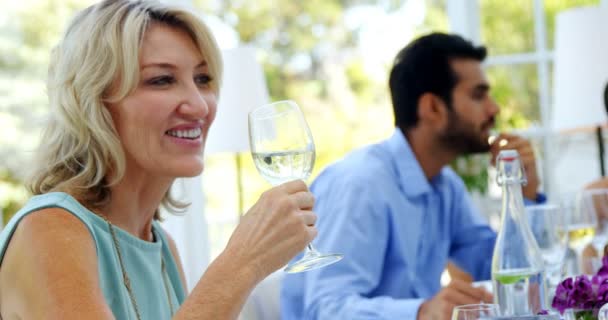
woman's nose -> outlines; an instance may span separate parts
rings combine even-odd
[[[194,88],[187,88],[184,100],[180,105],[180,112],[186,114],[190,115],[198,119],[206,117],[209,112],[211,100],[215,100],[205,96],[213,94],[211,91],[202,90],[194,85]]]

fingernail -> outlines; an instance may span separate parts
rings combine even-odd
[[[498,136],[492,135],[491,134],[488,138],[488,144],[491,145],[493,144],[497,137]]]

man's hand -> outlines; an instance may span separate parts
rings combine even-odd
[[[527,184],[522,187],[524,197],[530,200],[535,200],[537,196],[539,181],[536,165],[536,158],[531,143],[527,140],[516,135],[506,134],[502,133],[493,142],[491,146],[492,164],[495,165],[496,158],[501,150],[512,149],[516,150],[519,153],[521,162],[523,165],[527,179]]]
[[[492,294],[482,288],[475,288],[469,283],[459,280],[453,280],[448,286],[444,288],[436,295],[431,299],[426,301],[420,306],[417,317],[417,320],[450,320],[454,306],[469,304],[486,303],[492,303],[493,299]]]

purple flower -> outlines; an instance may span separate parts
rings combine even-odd
[[[564,280],[557,286],[556,291],[554,298],[552,302],[552,307],[558,310],[563,314],[566,309],[574,307],[575,302],[572,298],[572,293],[574,290],[574,282],[572,278],[568,278]]]
[[[598,285],[597,294],[597,300],[602,304],[608,302],[608,278],[604,278],[600,281]]]
[[[604,256],[602,260],[603,266],[591,277],[584,275],[577,276],[576,278],[567,278],[560,283],[556,289],[554,298],[552,302],[552,307],[556,309],[562,314],[567,309],[572,308],[582,310],[589,310],[596,314],[600,307],[608,302],[608,256]]]
[[[571,292],[571,297],[579,303],[579,305],[585,304],[592,300],[596,300],[594,298],[592,283],[588,277],[584,275],[580,275],[582,276],[577,276],[575,282],[574,280],[573,289]]]
[[[608,278],[608,256],[604,256],[602,259],[602,265],[598,271],[597,270],[597,275],[600,276]]]

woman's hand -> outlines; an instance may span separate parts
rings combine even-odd
[[[285,265],[288,261],[305,248],[317,234],[317,230],[314,226],[317,217],[312,210],[314,203],[314,197],[303,181],[298,180],[283,184],[266,191],[243,218],[231,237],[227,246],[225,253],[237,258],[240,263],[251,265],[256,278],[259,282],[269,274]]]

